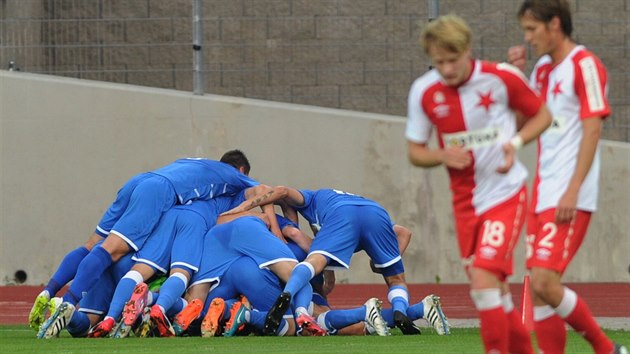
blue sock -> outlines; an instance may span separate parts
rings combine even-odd
[[[365,305],[354,309],[332,310],[325,313],[324,322],[327,329],[336,330],[340,329],[359,322],[363,321],[365,319],[366,309]]]
[[[148,297],[148,301],[147,306],[152,306],[156,303],[158,298],[159,298],[159,292],[153,292],[149,291]]]
[[[173,317],[175,316],[185,308],[186,304],[185,300],[181,297],[176,299],[174,303],[166,310],[166,315],[169,317]]]
[[[250,319],[249,323],[257,329],[262,330],[264,327],[265,320],[267,315],[267,311],[259,311],[253,310],[251,311],[250,312]]]
[[[407,310],[407,316],[410,320],[414,321],[418,319],[423,318],[424,314],[424,305],[422,301],[419,301],[421,302],[409,306]]]
[[[407,309],[409,307],[408,298],[409,298],[407,288],[404,286],[396,285],[389,288],[388,299],[391,304],[394,311],[399,311],[406,315]]]
[[[89,252],[87,248],[83,246],[75,249],[67,254],[62,261],[47,285],[44,290],[47,290],[51,297],[54,297],[59,290],[75,277],[78,267],[81,262]]]
[[[122,257],[116,262],[111,266],[109,270],[113,280],[117,283],[124,276],[128,273],[136,262],[132,259],[133,253],[131,252],[126,255]]]
[[[74,337],[84,337],[89,330],[90,326],[90,320],[86,314],[77,310],[74,313],[67,327],[68,332]]]
[[[312,266],[308,263],[302,262],[297,265],[293,270],[289,279],[284,289],[285,292],[288,292],[292,295],[296,295],[299,290],[309,283],[314,274]]]
[[[158,305],[162,307],[167,310],[171,308],[175,303],[179,299],[186,289],[187,285],[185,281],[180,276],[170,275],[167,279],[162,285],[160,289],[160,295],[156,303]]]
[[[137,283],[135,279],[125,276],[120,281],[116,287],[114,294],[111,301],[109,309],[107,315],[113,318],[117,321],[119,320],[123,310],[126,302],[129,301],[133,293],[133,291]]]
[[[306,282],[305,286],[300,289],[293,297],[292,301],[294,305],[294,308],[302,307],[308,309],[313,297],[313,290],[311,284]]]
[[[75,305],[80,301],[83,296],[83,294],[90,290],[93,286],[100,278],[102,274],[112,263],[111,255],[99,245],[94,248],[83,260],[80,264],[76,275],[69,289],[63,297],[63,302],[69,302]]]
[[[383,309],[381,310],[381,314],[383,318],[386,322],[389,328],[394,328],[395,326],[394,318],[393,313],[393,309],[389,308],[387,309]]]
[[[422,301],[408,307],[406,315],[412,322],[418,319],[423,318],[424,310],[424,305]],[[390,308],[386,309],[382,309],[381,314],[383,318],[387,323],[388,327],[393,328],[395,327],[393,312],[393,309]]]

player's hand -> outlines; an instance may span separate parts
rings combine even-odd
[[[507,56],[507,62],[512,65],[523,71],[525,70],[526,62],[526,49],[525,45],[516,45],[518,46],[513,46],[508,49]]]
[[[443,154],[442,158],[443,164],[448,167],[456,169],[461,170],[469,166],[472,162],[472,158],[470,152],[462,148],[458,147],[448,147],[443,150]]]
[[[324,280],[322,288],[322,293],[321,295],[325,297],[334,289],[336,281],[336,279],[334,271],[330,270],[324,270],[323,273],[323,278]]]
[[[565,223],[569,223],[575,218],[577,211],[577,199],[578,193],[574,191],[569,187],[559,200],[556,210],[555,220],[557,224]]]
[[[508,142],[504,144],[503,144],[502,148],[505,156],[505,161],[504,165],[501,166],[496,169],[496,172],[503,174],[507,173],[512,167],[514,164],[515,156],[514,158],[515,153],[515,149],[513,145],[509,142]]]

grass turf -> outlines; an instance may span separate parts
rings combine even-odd
[[[73,339],[65,331],[59,339],[41,340],[35,338],[35,332],[23,324],[19,326],[0,326],[0,353],[154,353],[158,352],[189,353],[212,352],[235,353],[404,353],[482,353],[483,349],[477,328],[453,328],[451,336],[438,336],[428,328],[419,336],[402,336],[398,330],[393,330],[393,336],[385,338],[375,336],[355,337],[346,337],[338,336],[301,338],[297,337],[262,337],[202,338],[198,337],[176,338],[130,338],[118,340],[110,339]],[[569,331],[566,353],[593,353],[589,345],[573,331]],[[630,331],[607,331],[608,336],[615,341],[630,345]]]

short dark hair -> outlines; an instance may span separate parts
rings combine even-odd
[[[241,150],[236,149],[225,152],[219,161],[229,164],[237,169],[244,168],[244,175],[248,175],[250,171],[250,164],[245,154]]]
[[[571,12],[569,3],[565,0],[525,0],[522,4],[518,12],[517,17],[520,19],[527,13],[531,14],[535,19],[548,24],[556,15],[559,19],[561,24],[561,28],[563,32],[567,37],[571,37],[572,31],[573,30]]]

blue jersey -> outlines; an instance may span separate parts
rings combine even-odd
[[[333,214],[338,207],[347,205],[358,206],[362,206],[367,205],[381,207],[375,202],[361,196],[332,189],[321,189],[316,191],[308,190],[299,190],[304,198],[304,205],[299,207],[295,207],[307,221],[319,230],[327,217]]]
[[[152,173],[162,176],[169,180],[176,192],[180,204],[184,204],[191,200],[197,199],[206,200],[225,195],[233,195],[246,188],[258,185],[258,182],[241,173],[234,167],[225,163],[217,161],[199,158],[187,158],[177,160],[170,164],[159,169],[152,171]]]

